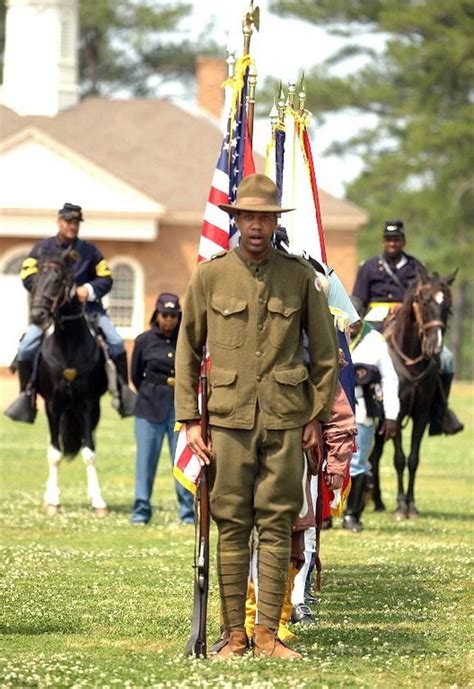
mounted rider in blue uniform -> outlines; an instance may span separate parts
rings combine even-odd
[[[119,400],[118,411],[121,416],[132,416],[134,394],[128,387],[128,370],[126,353],[123,339],[118,332],[103,307],[102,298],[111,291],[113,282],[112,273],[104,257],[94,244],[78,238],[80,223],[84,220],[81,206],[66,202],[57,214],[58,233],[53,237],[41,240],[36,243],[22,265],[20,276],[26,289],[31,292],[38,269],[38,262],[41,256],[72,248],[79,256],[74,264],[74,277],[76,288],[76,295],[79,301],[84,304],[85,314],[93,327],[100,330],[105,340],[110,357],[114,363],[117,371]],[[35,324],[31,322],[19,343],[17,359],[21,393],[25,390],[32,377],[35,360],[39,352],[45,331]]]
[[[365,319],[371,326],[380,331],[389,312],[401,305],[406,289],[417,279],[418,269],[422,264],[414,257],[407,254],[403,251],[406,242],[403,220],[385,221],[383,236],[383,252],[361,264],[358,270],[352,294],[360,300],[366,312]],[[448,409],[448,398],[454,375],[453,355],[444,344],[440,357],[440,375],[442,391],[438,391],[432,410],[432,416],[429,431],[429,435],[453,434],[463,430],[464,426],[452,411]]]

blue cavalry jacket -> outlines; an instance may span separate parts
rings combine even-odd
[[[385,303],[403,302],[404,292],[385,270],[383,257],[379,255],[364,262],[359,266],[355,283],[352,294],[360,299],[365,307],[374,302]],[[417,276],[417,267],[422,264],[413,256],[403,253],[396,266],[391,266],[392,270],[406,289]]]
[[[111,289],[113,281],[111,271],[104,257],[94,244],[77,238],[71,242],[62,243],[58,236],[45,239],[41,240],[34,245],[29,255],[24,261],[20,272],[20,276],[26,289],[31,291],[38,268],[38,261],[42,253],[48,254],[63,250],[69,247],[78,253],[79,257],[74,264],[74,280],[77,285],[90,284],[94,290],[95,300],[86,302],[86,310],[90,313],[105,313],[101,300]]]

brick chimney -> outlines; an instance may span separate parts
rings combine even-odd
[[[197,95],[197,105],[217,118],[221,117],[224,100],[224,92],[221,85],[226,78],[226,64],[224,59],[204,56],[199,56],[196,61]]]

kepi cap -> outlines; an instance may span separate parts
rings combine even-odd
[[[174,294],[170,293],[161,293],[158,298],[155,306],[155,310],[160,313],[181,313],[181,309],[178,296]]]
[[[58,210],[58,217],[61,217],[67,220],[77,219],[80,222],[84,220],[82,213],[82,208],[81,206],[66,202],[61,209]]]
[[[399,220],[395,220],[393,221],[386,221],[384,225],[383,238],[395,237],[405,237],[404,229],[404,225],[403,221]]]
[[[158,297],[156,302],[154,311],[150,319],[150,324],[153,324],[155,321],[158,313],[169,313],[174,314],[180,316],[182,311],[179,301],[179,297],[175,294],[171,293],[161,293]]]

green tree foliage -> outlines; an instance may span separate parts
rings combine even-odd
[[[155,86],[150,78],[158,75],[161,80],[191,77],[194,72],[195,53],[213,52],[213,45],[199,40],[199,48],[184,37],[184,33],[179,28],[181,20],[188,16],[191,10],[191,4],[180,2],[166,2],[159,0],[80,0],[80,81],[83,95],[98,94],[110,94],[120,90],[125,90],[136,96],[148,96]]]
[[[309,108],[318,115],[328,116],[335,112],[376,114],[376,125],[360,130],[356,135],[329,148],[335,154],[357,153],[363,161],[363,172],[348,186],[347,196],[370,212],[370,223],[360,234],[361,259],[380,249],[381,228],[385,219],[403,218],[407,229],[408,250],[425,261],[429,269],[445,273],[458,269],[451,340],[466,375],[473,373],[473,357],[469,347],[461,354],[461,341],[472,341],[472,258],[474,207],[474,136],[472,103],[474,92],[474,4],[467,0],[341,0],[297,1],[274,0],[271,10],[322,25],[347,39],[343,48],[322,65],[314,69],[307,79]],[[362,34],[377,33],[386,36],[385,49],[378,54],[357,37]],[[350,58],[364,57],[361,68],[349,73]]]

